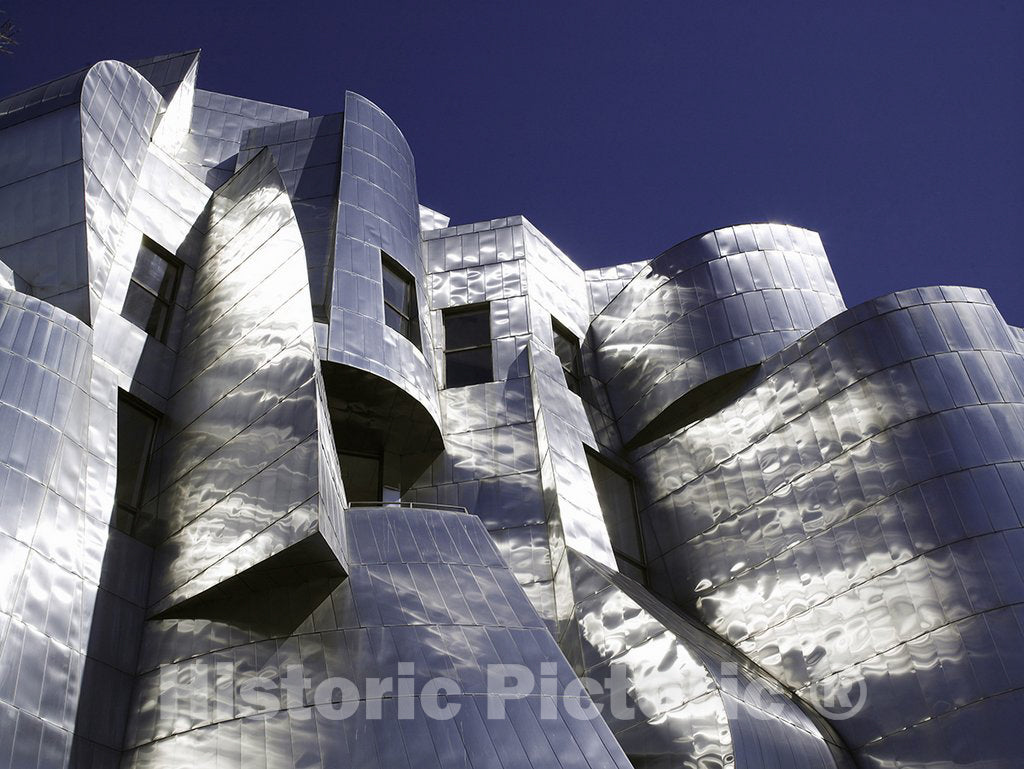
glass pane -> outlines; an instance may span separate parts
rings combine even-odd
[[[170,265],[163,257],[151,249],[144,243],[139,250],[132,277],[138,282],[155,294],[160,294]]]
[[[646,581],[646,576],[643,569],[630,561],[622,557],[616,556],[616,563],[620,573],[642,584]]]
[[[555,353],[561,362],[567,387],[576,394],[580,394],[580,353],[578,340],[553,319],[552,323]]]
[[[157,338],[162,340],[166,326],[169,309],[165,304],[158,300],[154,306],[148,323],[146,327],[147,333]]]
[[[411,296],[412,286],[410,281],[390,268],[388,264],[383,263],[383,292],[385,300],[406,315],[411,315]]]
[[[138,508],[142,501],[143,484],[146,466],[148,462],[156,423],[154,416],[136,406],[129,400],[121,398],[118,405],[117,462],[116,499],[118,503],[133,508]]]
[[[168,263],[160,290],[160,296],[168,305],[173,304],[177,287],[179,271],[179,267],[174,264]]]
[[[156,307],[161,304],[156,296],[145,289],[133,280],[129,284],[122,312],[122,316],[134,324],[150,333],[150,323]]]
[[[444,317],[446,350],[456,349],[490,344],[489,305],[474,310],[453,312],[447,312]],[[485,381],[491,381],[489,375]]]
[[[575,339],[569,337],[555,327],[554,340],[555,352],[562,363],[563,367],[572,367],[574,363],[578,349],[578,345]]]
[[[492,371],[491,348],[488,346],[480,348],[446,353],[446,386],[451,388],[492,381]]]
[[[575,371],[570,368],[562,367],[567,388],[572,392],[578,395],[581,394],[580,380]]]
[[[638,562],[643,562],[643,554],[640,541],[635,504],[631,480],[608,465],[588,453],[588,460],[595,485],[601,510],[606,524],[613,549]]]
[[[346,496],[349,502],[372,501],[379,501],[381,497],[381,457],[342,453],[338,453]]]
[[[389,327],[404,334],[405,322],[405,318],[396,311],[392,306],[385,304],[384,312],[385,314],[385,324]]]
[[[418,319],[405,317],[399,313],[396,309],[385,303],[385,324],[400,333],[419,347],[419,343],[417,329]]]

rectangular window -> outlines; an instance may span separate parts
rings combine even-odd
[[[561,363],[567,388],[575,394],[580,395],[581,391],[582,370],[579,340],[552,316],[552,324],[555,352]]]
[[[144,500],[146,473],[152,451],[159,416],[139,401],[125,393],[119,392],[117,416],[117,470],[115,496],[117,511],[116,522],[119,529],[130,534],[135,519]]]
[[[489,303],[448,309],[444,311],[446,387],[451,388],[493,381]]]
[[[377,455],[347,453],[338,451],[338,455],[345,492],[349,503],[360,502],[380,501],[382,497],[382,457]]]
[[[415,286],[412,276],[386,253],[381,250],[385,324],[401,334],[419,348],[420,342]]]
[[[180,264],[170,253],[145,236],[140,248],[123,307],[122,316],[161,342],[165,342],[182,270]]]
[[[641,583],[645,582],[645,561],[637,512],[633,483],[630,477],[610,465],[607,461],[588,451],[587,456],[599,503],[609,534],[612,547],[620,572]]]

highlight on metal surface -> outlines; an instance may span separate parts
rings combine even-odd
[[[583,271],[522,215],[460,225],[419,203],[412,150],[384,111],[353,92],[328,116],[199,89],[198,50],[129,63],[107,61],[0,101],[0,767],[317,767],[922,768],[1015,766],[1024,704],[1024,331],[1008,325],[983,289],[944,286],[901,291],[847,309],[817,233],[782,223],[738,224],[692,237],[654,257]]]

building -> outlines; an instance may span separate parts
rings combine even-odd
[[[198,51],[127,64],[109,60],[0,102],[0,766],[25,767],[707,767],[1011,767],[1017,760],[1024,681],[1024,334],[1006,323],[984,290],[948,286],[901,291],[847,310],[817,234],[783,224],[740,225],[698,235],[648,260],[583,271],[521,215],[458,226],[418,203],[413,155],[395,123],[367,99],[349,92],[339,113],[324,116],[197,89]]]

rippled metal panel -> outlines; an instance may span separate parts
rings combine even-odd
[[[157,124],[153,134],[153,142],[173,156],[186,140],[192,123],[194,99],[200,51],[193,51],[161,56],[131,63],[132,67],[153,84],[164,100],[158,115]]]
[[[62,767],[70,754],[78,702],[75,693],[81,685],[106,541],[106,522],[89,508],[88,461],[92,331],[84,323],[52,305],[9,289],[0,289],[0,372],[4,372],[0,400],[0,487],[4,491],[0,508],[0,733],[9,766]]]
[[[592,319],[601,313],[608,304],[648,264],[650,260],[642,260],[633,262],[605,267],[589,269],[584,272],[589,299],[589,311]]]
[[[531,328],[526,295],[525,248],[521,217],[471,226],[424,231],[423,256],[429,278],[429,303],[433,340],[431,356],[443,387],[444,373],[444,337],[442,313],[445,308],[489,301],[494,382],[439,390],[445,453],[433,461],[428,471],[414,481],[407,495],[413,501],[460,505],[481,518],[535,606],[544,618],[554,622],[553,578],[530,378],[527,346]]]
[[[215,189],[225,183],[236,170],[236,161],[245,131],[273,124],[309,118],[308,111],[218,93],[196,88],[194,92],[191,123],[188,134],[174,157],[182,166],[211,189]]]
[[[88,280],[85,258],[84,203],[80,114],[77,104],[86,71],[49,85],[50,98],[44,98],[46,86],[9,98],[0,103],[0,260],[23,276],[28,285],[26,292],[48,299],[86,285]],[[89,318],[83,302],[66,308],[84,319]],[[48,206],[31,206],[31,200],[52,201]]]
[[[249,130],[244,134],[237,162],[240,167],[265,147],[270,150],[288,191],[302,237],[307,261],[309,286],[315,314],[325,319],[329,314],[338,208],[338,198],[341,168],[343,114],[336,114],[277,124]]]
[[[684,241],[649,262],[603,309],[591,325],[591,340],[600,377],[605,383],[623,440],[629,441],[670,405],[700,385],[725,374],[757,364],[845,308],[817,233],[786,225],[766,224],[724,228]]]
[[[419,204],[419,212],[420,228],[421,232],[432,230],[446,228],[449,224],[451,218],[439,212]]]
[[[85,234],[88,258],[90,319],[94,320],[147,152],[161,98],[154,88],[134,70],[121,62],[105,61],[94,66],[83,81],[81,100],[82,151],[84,176]]]
[[[333,447],[333,438],[319,416],[325,402],[314,343],[312,312],[301,236],[283,183],[268,150],[256,156],[213,196],[209,212],[209,226],[197,269],[156,458],[159,475],[155,497],[147,504],[146,537],[158,543],[150,592],[154,611],[165,611],[309,537],[322,537],[341,555],[341,520],[329,516],[320,495],[322,486],[340,495],[339,474],[321,483],[321,462],[337,455],[320,451],[321,442]]]
[[[440,410],[433,366],[427,357],[434,338],[427,311],[424,265],[419,248],[419,211],[413,155],[399,129],[380,108],[355,93],[347,93],[345,102],[338,214],[325,360],[373,374],[384,388],[393,385],[414,398],[429,415],[440,433]],[[415,283],[422,349],[385,324],[381,258],[382,250],[411,274]]]
[[[478,518],[460,513],[390,507],[347,511],[349,578],[339,585],[311,583],[288,596],[299,609],[280,627],[282,617],[262,600],[251,613],[239,610],[230,621],[214,615],[202,621],[153,621],[147,624],[138,694],[139,708],[129,730],[125,767],[193,767],[215,754],[223,767],[317,766],[395,769],[399,767],[630,767],[603,721],[572,719],[556,699],[553,713],[545,714],[540,693],[509,701],[509,719],[487,719],[486,665],[517,664],[541,674],[542,665],[551,665],[550,676],[563,683],[573,679],[571,668],[501,558]],[[416,692],[432,677],[443,676],[459,684],[460,693],[450,699],[459,711],[449,720],[428,720],[418,704],[383,700],[383,721],[365,717],[367,702],[350,719],[331,719],[332,692],[320,685],[331,676],[356,681],[403,676],[413,679]],[[288,708],[271,701],[255,707],[222,698],[233,682],[261,672],[276,680],[291,665],[309,680],[306,698]],[[188,709],[190,702],[213,703],[217,707]],[[397,717],[407,705],[413,717]],[[158,707],[177,700],[178,708]]]
[[[0,156],[6,158],[0,176],[0,259],[19,273],[28,283],[32,293],[92,324],[144,160],[161,97],[140,74],[121,62],[103,61],[76,77],[51,84],[50,88],[13,97],[0,104]],[[51,206],[35,206],[33,201],[53,201]]]
[[[129,66],[138,72],[155,87],[166,102],[172,102],[182,85],[190,82],[194,90],[195,76],[200,56],[200,49],[161,55],[128,62]],[[195,91],[189,89],[188,94],[190,102]]]
[[[530,343],[531,377],[541,471],[549,535],[549,546],[555,587],[556,617],[561,621],[567,617],[575,600],[569,585],[569,565],[567,553],[569,547],[614,568],[615,559],[584,449],[585,445],[594,443],[581,401],[566,387],[560,363],[551,350],[535,340]]]
[[[996,765],[1007,757],[1014,731],[988,724],[982,745],[962,727],[1009,698],[1020,685],[1018,605],[1024,590],[1018,566],[1024,553],[1019,499],[1024,477],[1024,361],[1006,324],[984,291],[944,287],[901,292],[852,308],[767,360],[756,384],[717,413],[637,453],[635,466],[644,479],[643,517],[657,589],[697,612],[710,627],[810,702],[823,705],[830,694],[845,687],[867,693],[865,708],[835,725],[861,762],[872,767],[896,760],[924,766],[927,756],[970,754]]]
[[[598,445],[580,398],[568,390],[560,364],[553,351],[552,317],[582,339],[590,317],[583,272],[523,217],[424,231],[424,255],[431,288],[429,298],[435,332],[433,356],[440,373],[444,367],[443,310],[487,301],[490,308],[493,381],[440,391],[446,450],[408,492],[410,499],[461,505],[481,516],[540,612],[554,627],[560,602],[565,612],[571,609],[564,548],[567,543],[609,564],[613,559],[583,447]]]
[[[570,549],[569,555],[575,600],[572,618],[559,640],[578,673],[599,680],[619,680],[626,710],[620,717],[610,705],[614,692],[603,692],[603,714],[634,766],[748,767],[790,769],[854,766],[840,740],[816,713],[809,712],[733,647],[709,634],[698,622],[667,607],[634,581]]]
[[[458,225],[418,203],[413,157],[395,123],[362,96],[347,94],[343,114],[326,116],[196,89],[197,51],[126,64],[108,61],[0,102],[0,437],[0,610],[0,766],[85,767],[264,766],[621,766],[677,766],[845,766],[844,743],[863,767],[1012,766],[1023,683],[1024,330],[1006,325],[983,291],[944,287],[901,292],[846,311],[817,235],[777,224],[733,226],[687,240],[658,257],[584,272],[522,216]],[[279,677],[293,664],[314,680],[398,673],[413,661],[417,683],[440,672],[459,682],[461,715],[453,721],[401,717],[409,697],[363,697],[384,708],[384,718],[331,719],[336,694],[312,687],[297,701],[241,702],[227,688],[259,672]],[[640,716],[596,722],[566,718],[575,699],[528,696],[491,721],[483,671],[494,661],[553,668],[560,686],[576,682],[552,635],[583,673],[624,670]],[[113,525],[119,389],[163,415],[145,508],[131,536]],[[615,571],[604,486],[591,478],[590,453],[636,475],[649,590],[693,613],[687,617]],[[357,449],[366,432],[381,441],[406,502],[464,505],[473,515],[394,508],[347,510],[336,449]],[[144,235],[182,262],[167,338],[155,339],[120,315]],[[493,382],[446,388],[444,310],[488,302]],[[420,315],[420,348],[384,324],[382,251],[413,276]],[[575,395],[554,352],[553,323],[584,341]],[[828,709],[829,698],[852,690],[868,697],[847,713]],[[842,737],[797,705],[818,705]]]
[[[15,280],[15,274],[12,268],[0,262],[0,287],[10,290],[16,290]]]

